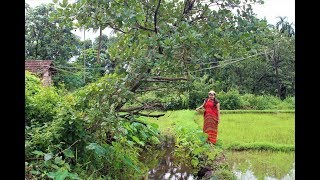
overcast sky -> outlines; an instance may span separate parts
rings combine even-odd
[[[286,16],[289,23],[291,23],[295,24],[295,0],[263,0],[266,2],[262,5],[254,5],[253,8],[254,13],[257,14],[257,17],[263,19],[261,18],[266,18],[269,24],[271,24],[275,25],[278,20],[278,16],[282,17]],[[25,2],[29,4],[32,8],[43,3],[49,3],[53,1],[51,0],[25,0]],[[94,38],[98,36],[98,32],[94,33],[91,31],[86,31],[85,35],[85,39],[89,39],[94,40]],[[80,36],[82,40],[84,39],[84,35],[83,31],[77,30],[73,32],[79,36]],[[109,35],[111,31],[110,29],[103,30],[103,34]],[[70,3],[74,0],[69,0]]]

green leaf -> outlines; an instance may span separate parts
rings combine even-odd
[[[61,168],[55,164],[51,164],[51,167],[57,170]]]
[[[146,133],[142,131],[141,132],[141,136],[145,139],[148,137]]]
[[[68,149],[63,152],[66,157],[70,157],[70,158],[74,157],[73,151],[70,149]]]
[[[126,142],[131,146],[135,145],[134,144],[134,142],[129,140]]]
[[[145,143],[142,141],[138,142],[138,144],[142,145],[140,146],[145,146]]]
[[[193,155],[197,155],[202,152],[203,148],[201,147],[199,147],[195,149],[193,153],[195,154]]]
[[[214,160],[215,156],[214,154],[210,153],[208,153],[208,160]]]
[[[69,174],[67,170],[60,170],[56,172],[52,172],[48,173],[48,177],[53,179],[56,180],[64,180],[68,175]]]
[[[45,154],[41,151],[36,151],[38,150],[32,152],[32,153],[37,155],[40,156],[44,155]]]
[[[155,123],[151,123],[150,125],[156,129],[160,128],[159,127],[159,125]]]
[[[131,159],[126,156],[125,155],[122,159],[124,163],[132,167],[138,172],[140,173],[141,172],[138,166],[135,165],[131,160]]]
[[[46,155],[45,153],[44,160],[46,161],[50,160],[52,158],[52,154],[51,153],[47,153]]]
[[[199,164],[199,160],[196,158],[195,158],[191,160],[191,163],[193,167],[195,167]]]
[[[70,177],[72,179],[80,179],[80,178],[77,174],[69,173],[68,172],[68,177]]]
[[[85,147],[90,150],[94,150],[97,155],[100,156],[104,156],[106,152],[106,150],[101,146],[95,143],[91,143],[87,146]]]
[[[29,172],[31,172],[31,174],[34,174],[37,175],[41,173],[38,171],[33,170]]]
[[[63,0],[63,4],[66,6],[68,4],[68,0]]]
[[[132,136],[132,139],[136,142],[138,143],[141,142],[139,138],[135,136]]]
[[[64,159],[63,161],[61,155],[60,157],[56,157],[55,160],[55,164],[61,165],[65,163]]]

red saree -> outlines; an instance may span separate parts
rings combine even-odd
[[[204,115],[204,123],[203,130],[208,136],[208,141],[214,144],[215,144],[217,140],[218,124],[218,111],[216,106],[214,106],[214,102],[211,100],[207,100],[207,101],[204,106],[205,110]]]

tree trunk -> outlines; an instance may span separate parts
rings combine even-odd
[[[281,97],[281,86],[279,74],[278,69],[278,62],[279,62],[278,60],[279,56],[276,56],[276,52],[274,48],[273,62],[275,70],[276,75],[277,91],[277,95],[280,99]]]
[[[100,26],[100,28],[99,32],[100,30],[99,37],[98,51],[97,58],[97,63],[100,64],[100,55],[101,47],[102,33],[102,29]]]

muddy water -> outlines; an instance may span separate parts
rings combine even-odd
[[[141,155],[141,158],[142,162],[146,163],[150,169],[148,173],[145,178],[149,180],[191,180],[196,179],[194,175],[190,172],[192,172],[192,168],[187,166],[188,165],[178,165],[178,159],[175,159],[173,155],[174,151],[174,143],[172,139],[169,139],[165,142],[159,147],[158,148],[148,152]]]

